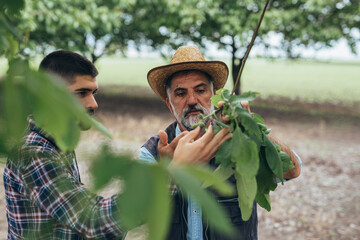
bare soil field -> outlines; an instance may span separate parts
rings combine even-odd
[[[298,178],[279,186],[271,196],[272,204],[272,211],[268,212],[260,207],[258,208],[259,220],[258,232],[260,240],[269,239],[284,239],[291,240],[304,239],[311,240],[330,239],[351,240],[360,239],[360,126],[359,119],[343,117],[331,118],[319,116],[289,113],[283,113],[254,107],[252,110],[263,116],[273,135],[282,140],[300,155],[303,163],[301,176]],[[89,163],[88,158],[103,142],[108,142],[118,151],[131,151],[136,157],[142,144],[159,130],[164,128],[173,121],[164,104],[155,101],[147,100],[122,99],[122,98],[107,100],[103,98],[99,103],[103,110],[98,112],[97,116],[109,130],[113,137],[113,140],[107,140],[97,132],[91,131],[84,133],[76,150],[83,181],[91,187],[91,177],[87,173]],[[6,239],[7,226],[5,214],[4,189],[0,189],[0,239]],[[141,231],[132,233],[126,238],[129,240],[146,239]],[[106,197],[116,192],[114,184],[99,193]]]

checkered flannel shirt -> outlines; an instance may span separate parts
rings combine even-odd
[[[106,239],[121,239],[124,234],[118,223],[119,212],[115,195],[106,199],[89,192],[81,182],[74,152],[64,153],[59,150],[51,139],[35,128],[34,123],[30,121],[30,126],[23,145],[11,154],[4,170],[4,184],[6,197],[8,228],[8,239],[85,239],[89,238]]]

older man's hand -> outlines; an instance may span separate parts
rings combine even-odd
[[[173,139],[171,143],[168,143],[168,136],[166,132],[162,130],[161,129],[158,133],[159,137],[160,137],[158,145],[158,150],[160,158],[167,157],[173,158],[173,155],[179,141],[179,139],[180,139],[188,133],[188,131],[181,132],[175,139]]]
[[[176,148],[174,154],[173,158],[172,163],[176,164],[191,163],[208,163],[213,157],[223,142],[232,137],[230,136],[228,127],[223,129],[214,136],[212,126],[210,125],[207,131],[203,136],[196,140],[194,139],[199,135],[200,131],[200,127],[198,127],[194,130],[189,132],[179,140]]]

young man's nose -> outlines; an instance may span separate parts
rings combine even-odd
[[[86,109],[92,110],[96,110],[98,107],[98,105],[94,96],[92,94],[87,100],[85,104]]]

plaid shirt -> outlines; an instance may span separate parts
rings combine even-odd
[[[34,124],[30,122],[29,131],[25,138],[25,143],[10,156],[4,170],[4,180],[7,208],[8,232],[8,239],[85,239],[90,238],[113,239],[121,239],[124,234],[118,223],[119,213],[116,201],[116,195],[106,199],[96,195],[87,190],[81,182],[74,152],[64,153],[59,150],[51,139],[35,128]]]

